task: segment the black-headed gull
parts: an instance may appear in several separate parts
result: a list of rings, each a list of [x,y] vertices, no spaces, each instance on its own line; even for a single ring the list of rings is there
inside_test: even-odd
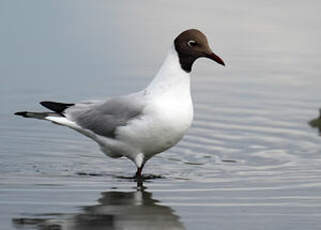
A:
[[[124,156],[134,162],[137,167],[136,177],[141,177],[143,167],[147,160],[155,155],[164,151],[173,146],[182,139],[187,130],[191,125],[193,117],[193,107],[190,88],[190,74],[194,61],[199,58],[203,57],[211,59],[222,65],[225,65],[222,59],[212,52],[209,46],[206,36],[198,30],[194,29],[190,29],[183,32],[176,37],[163,64],[153,80],[145,89],[135,93],[123,96],[113,97],[103,101],[72,103],[69,104],[45,101],[39,103],[54,112],[18,112],[14,114],[26,117],[52,121],[53,123],[69,127],[89,137],[98,143],[102,151],[107,155],[114,158],[118,158]]]

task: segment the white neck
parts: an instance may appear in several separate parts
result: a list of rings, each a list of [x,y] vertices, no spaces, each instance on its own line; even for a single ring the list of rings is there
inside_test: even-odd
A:
[[[155,77],[146,89],[146,93],[152,95],[157,95],[169,92],[174,90],[174,91],[178,90],[179,91],[184,91],[184,93],[190,93],[190,74],[184,71],[181,67],[179,60],[178,55],[173,45],[172,45],[164,62],[159,71]]]

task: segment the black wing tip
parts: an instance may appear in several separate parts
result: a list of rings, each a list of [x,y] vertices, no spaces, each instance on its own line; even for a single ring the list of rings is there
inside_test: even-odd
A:
[[[45,104],[50,103],[50,101],[40,101],[42,102],[39,102],[42,106],[47,105]]]
[[[52,103],[55,103],[51,101],[42,101],[38,103],[41,105],[42,105],[42,106],[47,108],[49,109],[51,108],[49,108]]]
[[[53,104],[57,104],[57,102],[49,101],[41,101],[40,104],[45,107],[47,107]]]
[[[64,110],[74,105],[73,103],[64,103],[49,101],[41,101],[40,104],[45,107],[51,110],[60,114],[63,113]]]
[[[27,115],[28,112],[26,111],[23,111],[19,112],[15,112],[14,115],[25,117],[29,117]]]

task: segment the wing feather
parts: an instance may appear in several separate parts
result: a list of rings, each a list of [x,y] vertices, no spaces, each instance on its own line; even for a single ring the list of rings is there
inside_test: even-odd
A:
[[[125,126],[129,120],[133,119],[141,114],[144,106],[138,99],[137,101],[137,96],[133,95],[127,95],[129,96],[118,97],[112,98],[104,102],[93,103],[87,104],[77,104],[65,110],[64,113],[69,119],[73,121],[78,125],[83,128],[88,129],[97,134],[102,136],[111,138],[115,138],[116,132],[117,127],[121,126]]]

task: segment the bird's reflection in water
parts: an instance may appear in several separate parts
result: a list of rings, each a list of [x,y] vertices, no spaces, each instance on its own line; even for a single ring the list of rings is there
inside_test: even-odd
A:
[[[31,229],[29,228],[44,230],[63,230],[67,229],[74,230],[107,230],[105,229],[115,230],[132,229],[130,230],[159,229],[164,229],[168,230],[177,229],[185,229],[178,216],[174,214],[174,210],[167,206],[161,205],[159,201],[152,198],[152,193],[141,190],[140,191],[130,192],[126,192],[110,191],[102,193],[102,197],[97,200],[99,204],[92,206],[87,206],[83,207],[81,213],[75,214],[59,214],[51,215],[50,219],[47,214],[41,215],[36,218],[16,218],[12,220],[16,228],[23,229]]]
[[[310,122],[309,120],[309,125],[313,128],[317,128],[319,130],[319,134],[321,137],[321,107],[319,110],[320,115],[319,113],[319,117],[316,118],[311,120]]]

